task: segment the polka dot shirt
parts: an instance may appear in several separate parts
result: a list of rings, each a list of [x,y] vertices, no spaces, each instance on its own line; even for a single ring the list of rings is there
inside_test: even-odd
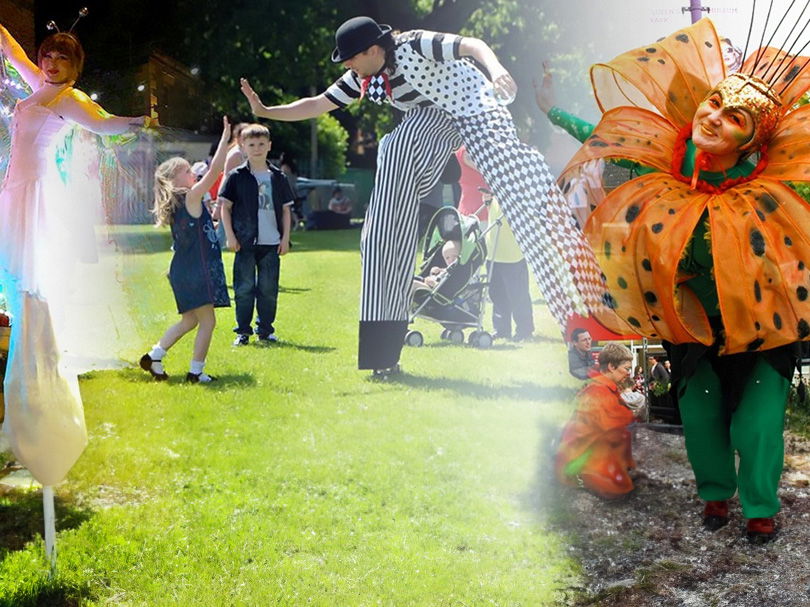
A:
[[[396,66],[393,72],[388,72],[391,96],[384,94],[381,87],[370,86],[366,97],[378,103],[388,103],[403,112],[417,107],[437,106],[454,116],[469,116],[482,113],[498,106],[492,84],[472,62],[462,58],[459,53],[461,37],[451,34],[414,30],[396,36],[394,53]],[[362,80],[350,69],[324,92],[325,96],[339,107],[344,107],[361,98]]]

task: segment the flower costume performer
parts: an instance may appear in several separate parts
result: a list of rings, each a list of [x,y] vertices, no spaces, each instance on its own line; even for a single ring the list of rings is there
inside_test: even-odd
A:
[[[584,143],[564,171],[561,183],[571,178],[582,164],[598,159],[638,163],[640,175],[610,192],[589,217],[585,229],[606,278],[605,309],[594,314],[613,331],[628,330],[665,341],[673,367],[673,384],[679,399],[688,456],[696,477],[698,493],[705,502],[704,525],[715,530],[728,522],[728,500],[737,490],[752,542],[770,541],[775,532],[773,517],[781,508],[777,493],[783,462],[783,417],[790,382],[795,363],[795,343],[810,337],[810,207],[785,182],[810,180],[810,106],[793,107],[810,85],[810,70],[803,70],[808,59],[766,46],[748,56],[739,73],[727,75],[718,34],[707,18],[656,43],[629,52],[591,69],[592,84],[604,116],[593,130],[555,108],[548,113],[551,120],[579,133]],[[735,469],[735,451],[740,455],[739,470]]]
[[[348,105],[364,97],[378,104],[388,104],[406,113],[401,123],[380,142],[374,187],[365,220],[361,242],[362,274],[358,368],[373,369],[381,377],[396,371],[407,327],[409,294],[416,250],[418,203],[438,182],[450,153],[462,144],[493,190],[555,318],[563,328],[574,311],[587,311],[574,276],[585,278],[582,284],[599,284],[599,274],[593,256],[570,217],[567,206],[541,154],[518,140],[511,116],[503,105],[516,91],[515,83],[492,51],[482,40],[445,33],[410,31],[394,35],[390,28],[367,17],[354,17],[338,27],[332,60],[348,70],[322,94],[274,107],[265,107],[247,81],[242,80],[242,89],[257,116],[286,121],[307,119]],[[492,78],[488,78],[468,58],[484,66]]]
[[[84,449],[87,438],[75,366],[64,356],[73,352],[62,339],[68,324],[64,312],[76,290],[89,292],[94,286],[73,276],[78,263],[97,255],[94,225],[98,218],[89,212],[92,178],[87,174],[63,174],[74,169],[70,155],[57,164],[57,150],[69,134],[81,140],[81,130],[71,132],[75,125],[99,134],[119,134],[145,125],[149,118],[116,117],[109,114],[73,85],[83,66],[84,52],[73,34],[61,32],[47,37],[39,48],[37,64],[33,63],[6,29],[0,25],[0,51],[33,92],[14,107],[11,129],[11,156],[0,194],[0,280],[13,317],[8,365],[4,385],[6,412],[3,428],[16,457],[45,488],[61,481]],[[100,201],[100,189],[97,178],[95,202]],[[7,78],[1,86],[8,87],[14,84]],[[69,323],[81,322],[72,316]]]

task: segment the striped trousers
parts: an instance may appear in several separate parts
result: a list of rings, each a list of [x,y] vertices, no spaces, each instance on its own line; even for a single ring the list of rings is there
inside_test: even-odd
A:
[[[401,123],[380,141],[375,182],[361,235],[362,282],[358,361],[359,369],[382,369],[392,367],[398,362],[407,328],[410,287],[414,275],[419,201],[436,185],[451,153],[461,143],[450,117],[446,112],[435,108],[418,108],[408,112]]]
[[[587,315],[586,298],[599,296],[601,285],[600,272],[592,252],[574,221],[569,209],[541,153],[519,141],[510,113],[504,107],[471,117],[455,117],[435,108],[421,108],[410,111],[401,124],[380,142],[377,173],[361,240],[363,278],[358,362],[361,369],[378,369],[391,367],[398,362],[407,327],[408,301],[413,273],[417,239],[418,203],[438,181],[450,153],[462,143],[498,199],[509,224],[554,317],[564,333],[568,318],[575,312]]]

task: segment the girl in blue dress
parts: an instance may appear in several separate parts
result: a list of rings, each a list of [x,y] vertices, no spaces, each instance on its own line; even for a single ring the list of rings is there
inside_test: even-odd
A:
[[[215,324],[214,307],[230,307],[220,247],[211,217],[202,200],[224,168],[231,128],[227,119],[223,117],[223,132],[209,169],[198,182],[187,160],[177,157],[171,158],[158,166],[155,175],[155,202],[152,211],[156,218],[156,226],[171,226],[174,253],[169,270],[169,279],[181,319],[169,328],[151,350],[140,359],[140,366],[158,380],[168,380],[162,361],[168,350],[185,334],[198,326],[190,367],[185,380],[194,383],[207,383],[216,379],[203,371]]]

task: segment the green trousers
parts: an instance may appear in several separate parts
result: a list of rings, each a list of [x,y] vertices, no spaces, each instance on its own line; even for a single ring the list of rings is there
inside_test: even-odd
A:
[[[696,371],[685,383],[685,391],[679,400],[688,457],[694,471],[699,496],[704,500],[722,500],[731,498],[737,489],[745,518],[771,517],[779,511],[780,503],[777,494],[784,458],[783,430],[785,409],[790,383],[761,357],[755,364],[749,377],[738,378],[746,383],[741,401],[734,412],[730,414],[722,399],[720,381],[708,360],[704,357],[698,364]],[[735,450],[739,455],[739,470],[735,465]]]

